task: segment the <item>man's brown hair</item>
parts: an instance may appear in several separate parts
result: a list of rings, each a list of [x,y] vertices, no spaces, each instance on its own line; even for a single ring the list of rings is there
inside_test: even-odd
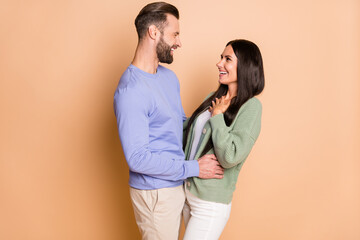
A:
[[[179,19],[179,14],[178,9],[174,6],[165,2],[154,2],[145,6],[139,13],[135,20],[135,24],[139,39],[142,39],[145,35],[149,26],[153,24],[154,25],[162,32],[165,26],[167,18],[166,14],[170,14]]]

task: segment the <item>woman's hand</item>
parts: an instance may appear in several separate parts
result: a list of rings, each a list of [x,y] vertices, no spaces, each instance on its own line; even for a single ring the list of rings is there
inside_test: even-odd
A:
[[[209,111],[212,113],[212,117],[214,116],[225,112],[229,106],[231,101],[230,96],[229,98],[228,93],[226,96],[222,96],[220,99],[216,98],[215,97],[215,101],[216,102],[212,101],[212,106],[209,107]]]

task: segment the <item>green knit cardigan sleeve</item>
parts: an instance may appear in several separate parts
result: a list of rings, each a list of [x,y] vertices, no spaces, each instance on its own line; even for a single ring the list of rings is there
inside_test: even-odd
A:
[[[262,106],[260,101],[256,98],[251,98],[245,103],[240,108],[236,118],[230,126],[226,126],[223,114],[219,114],[213,117],[209,120],[212,131],[212,139],[214,146],[214,151],[220,164],[224,168],[230,168],[245,161],[259,135],[261,126],[261,122]]]

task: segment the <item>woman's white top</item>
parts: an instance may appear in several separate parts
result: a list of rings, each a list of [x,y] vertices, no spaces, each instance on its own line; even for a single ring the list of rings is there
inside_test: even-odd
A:
[[[189,160],[193,160],[195,156],[198,146],[198,145],[204,126],[206,123],[211,117],[211,112],[210,112],[207,110],[206,110],[198,116],[193,129],[194,133],[194,135],[190,153]]]

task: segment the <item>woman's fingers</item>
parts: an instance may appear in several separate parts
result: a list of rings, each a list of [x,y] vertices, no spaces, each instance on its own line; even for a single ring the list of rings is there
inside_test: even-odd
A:
[[[213,113],[212,114],[212,116],[214,116],[220,113],[224,113],[228,108],[231,102],[231,99],[227,99],[227,96],[221,96],[220,98],[216,98],[211,102],[211,106],[209,106],[209,112]]]
[[[216,99],[216,104],[217,106],[220,102],[220,101],[217,97]]]

